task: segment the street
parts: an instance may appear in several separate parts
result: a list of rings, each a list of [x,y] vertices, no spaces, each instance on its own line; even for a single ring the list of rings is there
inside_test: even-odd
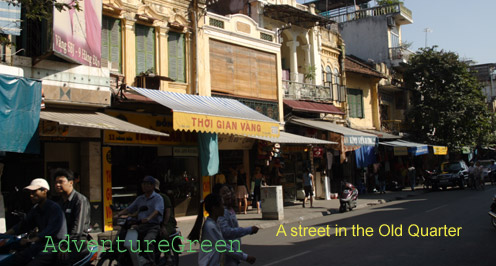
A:
[[[485,191],[463,190],[452,189],[447,191],[431,192],[407,199],[365,208],[342,214],[337,213],[299,223],[283,224],[286,237],[281,227],[277,226],[262,230],[256,235],[247,236],[242,239],[242,250],[257,258],[256,265],[418,265],[495,265],[495,242],[496,230],[490,223],[488,212],[492,197],[496,192],[495,186],[487,186]],[[197,253],[189,254],[185,253],[181,256],[180,265],[196,265]],[[357,225],[363,228],[356,231]],[[340,228],[338,232],[334,228]]]

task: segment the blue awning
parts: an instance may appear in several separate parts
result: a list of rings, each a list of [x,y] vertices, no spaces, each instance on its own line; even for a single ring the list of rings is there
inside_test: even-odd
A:
[[[417,156],[421,155],[428,154],[428,145],[405,141],[403,140],[398,140],[394,141],[384,142],[379,142],[380,145],[390,146],[394,148],[395,155],[408,155],[404,153],[409,153],[415,155],[413,156]]]
[[[17,77],[5,75],[0,75],[0,151],[17,152],[26,152],[28,148],[29,143],[36,133],[40,117],[41,101],[41,89],[42,85],[41,81],[34,80],[21,77]]]

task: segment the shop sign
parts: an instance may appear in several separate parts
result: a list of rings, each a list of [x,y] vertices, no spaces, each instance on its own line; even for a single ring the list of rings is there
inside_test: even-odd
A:
[[[39,127],[39,133],[41,137],[68,137],[91,138],[100,138],[100,130],[98,129],[82,127],[77,127],[62,125],[56,122],[52,121],[44,120],[40,120]]]
[[[173,156],[178,157],[198,157],[198,147],[194,146],[195,147],[173,147]]]
[[[257,121],[242,119],[212,116],[203,114],[201,114],[174,112],[173,127],[174,130],[181,130],[203,132],[218,133],[244,135],[253,135],[265,137],[279,137],[279,127],[278,123]]]
[[[409,148],[409,152],[416,156],[427,154],[428,154],[428,146],[426,145],[422,146],[414,147]]]
[[[222,134],[218,134],[218,144],[219,150],[250,150],[252,147],[255,141],[253,138],[251,138],[235,135]]]
[[[102,147],[102,151],[103,173],[103,188],[104,196],[103,200],[104,214],[104,231],[109,231],[113,230],[112,211],[110,207],[112,203],[112,174],[111,167],[112,169],[111,160],[111,147]]]
[[[393,147],[394,149],[394,156],[406,156],[408,155],[408,151],[407,147]]]
[[[170,135],[169,137],[135,133],[113,131],[109,130],[104,130],[104,143],[111,144],[130,144],[165,145],[197,145],[197,134],[190,132],[173,131],[172,124],[172,115],[158,115],[142,114],[127,112],[118,112],[109,110],[104,113],[131,123],[150,129],[166,133]]]
[[[344,138],[344,145],[355,146],[353,145],[362,146],[375,146],[377,141],[377,137],[361,136],[351,136],[345,135]]]
[[[312,152],[313,150],[313,157],[316,158],[322,158],[323,156],[324,149],[320,147],[313,147]]]
[[[448,148],[445,146],[433,146],[434,155],[447,155]]]

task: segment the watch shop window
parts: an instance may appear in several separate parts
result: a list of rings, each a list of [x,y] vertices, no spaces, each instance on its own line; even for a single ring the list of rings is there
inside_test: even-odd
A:
[[[351,118],[364,118],[363,107],[363,94],[362,90],[358,89],[348,89],[348,100],[349,110],[350,110],[349,114]]]
[[[184,34],[180,33],[173,32],[169,32],[168,37],[168,49],[169,71],[168,76],[177,82],[186,82],[185,67],[185,38]]]
[[[121,20],[105,16],[102,16],[102,53],[101,57],[102,63],[102,67],[109,67],[111,72],[118,73],[122,72],[121,35]]]
[[[152,27],[137,24],[135,25],[136,43],[136,74],[139,75],[145,73],[149,74],[151,73],[155,73],[155,29]]]

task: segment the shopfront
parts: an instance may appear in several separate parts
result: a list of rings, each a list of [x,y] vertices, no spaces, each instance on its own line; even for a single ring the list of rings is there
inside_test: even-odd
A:
[[[107,110],[106,114],[116,117],[147,128],[152,128],[157,131],[165,133],[164,136],[141,134],[133,134],[105,129],[103,138],[104,148],[107,153],[103,157],[104,162],[109,165],[104,166],[104,176],[111,176],[111,180],[104,180],[105,190],[111,189],[111,203],[119,209],[126,208],[141,192],[140,182],[147,174],[159,179],[161,191],[169,195],[174,204],[176,216],[192,215],[197,213],[200,192],[199,156],[197,134],[192,132],[173,131],[172,126],[172,116],[168,114],[155,115],[144,113],[114,110]]]

